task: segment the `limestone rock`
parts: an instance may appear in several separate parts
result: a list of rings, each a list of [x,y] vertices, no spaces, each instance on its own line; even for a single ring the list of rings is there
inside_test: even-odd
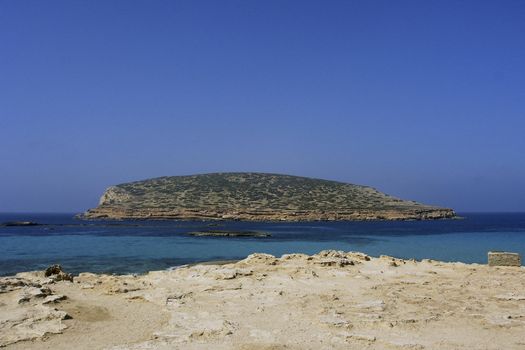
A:
[[[521,257],[518,253],[502,252],[496,251],[492,252],[492,251],[488,253],[488,262],[489,266],[521,266]]]

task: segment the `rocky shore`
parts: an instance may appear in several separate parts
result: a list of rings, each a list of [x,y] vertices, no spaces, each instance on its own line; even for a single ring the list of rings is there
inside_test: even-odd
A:
[[[0,346],[11,349],[200,349],[525,349],[525,267],[492,267],[487,265],[406,260],[383,256],[376,259],[360,253],[324,251],[316,255],[290,254],[278,258],[265,254],[254,254],[239,262],[220,265],[197,265],[139,275],[112,276],[83,273],[70,280],[68,275],[56,268],[47,272],[28,272],[0,279]]]
[[[259,210],[230,211],[224,210],[218,211],[209,209],[201,210],[189,210],[146,208],[138,210],[134,209],[118,208],[110,206],[101,206],[89,210],[80,217],[85,219],[140,220],[228,220],[251,221],[284,221],[288,222],[311,221],[341,221],[402,220],[433,220],[457,218],[454,210],[436,208],[391,210],[363,210],[341,211],[319,211]]]

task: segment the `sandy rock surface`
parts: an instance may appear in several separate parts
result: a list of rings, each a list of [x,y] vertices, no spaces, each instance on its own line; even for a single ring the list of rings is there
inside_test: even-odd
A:
[[[239,262],[223,265],[199,265],[184,267],[171,271],[159,271],[140,276],[111,276],[85,273],[75,277],[74,282],[45,280],[42,273],[24,273],[11,278],[0,279],[0,344],[10,349],[70,349],[73,343],[77,349],[443,349],[525,349],[525,269],[521,267],[490,267],[484,265],[401,260],[389,257],[371,258],[363,254],[325,251],[315,255],[291,254],[278,258],[264,254],[254,254]]]

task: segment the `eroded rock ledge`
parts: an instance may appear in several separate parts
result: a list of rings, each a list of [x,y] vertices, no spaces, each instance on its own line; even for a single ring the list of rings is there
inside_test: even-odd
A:
[[[119,220],[130,219],[146,220],[150,219],[201,220],[229,220],[252,221],[349,221],[392,220],[431,220],[456,218],[455,212],[450,209],[423,209],[399,211],[393,210],[362,210],[346,212],[318,212],[312,211],[308,212],[288,211],[281,210],[277,211],[240,211],[230,212],[207,210],[175,210],[151,208],[143,208],[139,210],[132,209],[118,208],[107,206],[99,206],[84,213],[81,217],[88,219],[115,219]]]
[[[315,255],[287,254],[279,258],[268,254],[253,254],[240,261],[223,265],[197,265],[139,275],[118,276],[84,273],[74,277],[74,282],[49,280],[40,272],[19,274],[15,277],[0,278],[0,346],[26,339],[40,338],[44,334],[64,332],[59,338],[48,337],[46,345],[53,341],[53,349],[69,349],[74,342],[76,348],[110,349],[299,349],[478,349],[523,349],[525,342],[525,269],[521,267],[491,267],[486,265],[407,260],[384,256],[376,258],[357,252],[323,251]],[[104,317],[91,317],[88,324],[79,323],[69,331],[62,304],[69,303],[69,309],[78,311],[71,321],[104,309]],[[121,322],[148,320],[142,327],[152,323],[166,314],[168,318],[137,338],[136,333],[145,329],[133,324],[120,328],[119,338],[114,336]],[[98,330],[82,338],[75,331]],[[126,311],[120,319],[114,315],[122,308]],[[13,349],[27,349],[24,342],[19,345]],[[76,303],[91,302],[79,308]],[[95,322],[103,322],[103,326],[95,327]],[[62,303],[61,296],[69,298]]]

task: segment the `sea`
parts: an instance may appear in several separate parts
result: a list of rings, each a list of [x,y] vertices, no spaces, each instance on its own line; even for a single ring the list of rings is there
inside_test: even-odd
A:
[[[525,213],[458,213],[463,219],[428,221],[317,222],[251,222],[159,221],[87,221],[76,219],[73,213],[58,214],[19,213],[15,214],[0,214],[0,223],[14,221],[32,221],[43,225],[18,227],[14,226],[0,227],[0,276],[14,275],[19,272],[44,269],[51,264],[60,264],[65,271],[72,273],[88,272],[116,274],[145,273],[149,271],[168,269],[187,264],[210,261],[222,261],[242,259],[254,252],[267,253],[277,256],[288,253],[300,253],[313,254],[326,249],[363,252],[372,256],[387,255],[401,258],[430,259],[453,262],[476,263],[487,263],[487,251],[495,250],[516,252],[525,257]],[[207,230],[254,231],[269,233],[271,237],[194,237],[188,233]]]

